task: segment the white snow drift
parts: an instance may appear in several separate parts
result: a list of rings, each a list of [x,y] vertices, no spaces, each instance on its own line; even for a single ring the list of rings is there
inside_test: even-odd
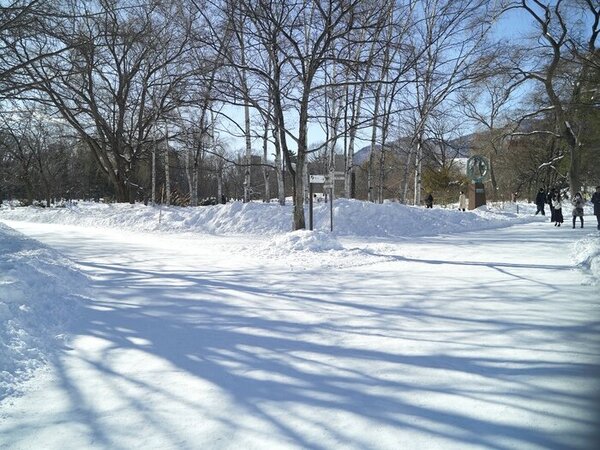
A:
[[[75,293],[80,296],[84,292],[87,280],[85,276],[75,269],[70,262],[54,251],[41,245],[39,242],[29,239],[0,223],[0,399],[14,392],[16,384],[30,377],[36,368],[40,367],[56,347],[64,345],[62,333],[67,322],[77,317],[78,302]]]
[[[88,203],[84,202],[56,208],[27,207],[11,209],[5,206],[0,217],[9,220],[14,220],[107,227],[117,227],[130,230],[149,231],[178,231],[223,234],[227,233],[268,234],[278,234],[292,231],[292,206],[257,202],[246,203],[236,202],[220,205],[193,208],[115,204]],[[530,205],[522,204],[517,215],[515,205],[507,204],[503,209],[483,207],[471,212],[462,213],[456,210],[439,208],[427,209],[390,202],[381,205],[362,201],[338,199],[334,203],[333,211],[334,231],[336,235],[346,236],[401,237],[424,236],[496,228],[532,220]],[[315,205],[314,216],[315,230],[330,231],[330,217],[329,204],[321,202]],[[544,220],[540,217],[535,220]]]

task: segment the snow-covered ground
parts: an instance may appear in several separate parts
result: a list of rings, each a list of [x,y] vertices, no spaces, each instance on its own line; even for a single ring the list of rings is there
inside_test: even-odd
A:
[[[594,448],[598,441],[600,386],[600,238],[593,215],[586,216],[586,229],[555,228],[525,204],[467,212],[337,200],[334,209],[334,233],[329,233],[329,204],[315,206],[316,231],[291,232],[291,207],[257,203],[194,208],[170,208],[82,203],[64,208],[0,208],[0,448],[82,449],[309,448],[321,449],[418,448]]]
[[[147,207],[142,205],[87,203],[79,203],[56,208],[10,208],[5,205],[0,217],[16,220],[109,227],[139,231],[195,232],[217,234],[279,234],[292,230],[292,205],[282,207],[276,203],[265,204],[258,202],[247,203],[236,202],[223,205],[193,208],[169,207]],[[382,205],[360,201],[339,199],[334,202],[334,230],[337,235],[376,237],[410,237],[496,228],[531,221],[531,211],[535,212],[535,206],[519,203],[521,215],[517,214],[517,205],[507,203],[502,209],[483,207],[467,214],[458,214],[456,210],[436,208],[429,210],[390,202]],[[330,230],[330,218],[329,203],[315,203],[315,230]]]

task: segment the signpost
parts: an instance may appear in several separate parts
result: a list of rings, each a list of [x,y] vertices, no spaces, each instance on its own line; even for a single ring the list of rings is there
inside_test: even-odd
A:
[[[313,231],[313,184],[324,184],[326,181],[326,175],[309,175],[309,230]]]
[[[322,174],[320,175],[309,175],[309,180],[310,184],[309,191],[309,230],[313,230],[313,185],[316,184],[322,184],[324,189],[330,189],[330,230],[333,231],[332,202],[333,204],[333,180],[331,176]]]
[[[323,174],[313,175],[309,175],[309,229],[313,231],[313,184],[322,184],[324,190],[328,188],[330,200],[329,202],[330,212],[330,231],[333,231],[333,207],[334,185],[336,180],[344,180],[345,174],[344,172],[338,172],[332,171],[327,175]]]

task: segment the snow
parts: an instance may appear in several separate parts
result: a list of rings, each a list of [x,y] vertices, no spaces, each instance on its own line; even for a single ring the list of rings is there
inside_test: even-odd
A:
[[[573,253],[576,264],[581,268],[591,274],[592,278],[591,283],[597,283],[600,278],[600,238],[597,236],[592,237],[579,240],[575,243]]]
[[[172,207],[149,207],[144,205],[88,203],[79,203],[57,208],[4,208],[2,217],[6,219],[118,228],[142,231],[195,232],[217,234],[277,234],[292,231],[292,205],[282,207],[276,203],[248,203],[234,202],[229,204],[194,208]],[[340,236],[409,237],[489,229],[531,221],[531,211],[535,212],[531,205],[520,204],[521,214],[517,214],[515,206],[507,203],[503,209],[481,207],[474,211],[458,215],[456,210],[439,208],[427,209],[389,202],[382,205],[354,200],[339,199],[334,201],[333,216],[335,234]],[[326,231],[330,229],[330,218],[329,203],[320,202],[314,206],[315,230]]]
[[[480,208],[473,212],[338,200],[334,204],[334,233],[329,232],[329,204],[316,204],[315,231],[291,231],[291,206],[256,203],[187,208],[85,203],[58,208],[0,208],[0,448],[88,449],[283,448],[347,449],[592,448],[597,441],[600,361],[599,311],[600,241],[593,216],[586,216],[586,228],[554,227],[544,217],[532,216],[536,208],[524,203]]]
[[[61,334],[69,322],[78,316],[78,301],[77,296],[85,293],[86,277],[73,267],[73,264],[51,249],[43,246],[38,242],[23,236],[0,223],[0,322],[2,326],[0,330],[0,399],[15,392],[18,382],[28,379],[39,367],[48,362],[48,357],[55,349],[63,346],[65,336]]]

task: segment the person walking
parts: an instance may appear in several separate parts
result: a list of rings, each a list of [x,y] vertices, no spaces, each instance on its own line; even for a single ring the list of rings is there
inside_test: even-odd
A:
[[[462,211],[465,211],[467,202],[466,197],[463,191],[460,191],[459,198],[459,204],[458,209]]]
[[[559,191],[555,192],[554,196],[551,201],[553,210],[553,220],[556,226],[560,227],[564,221],[564,217],[562,211],[562,199]]]
[[[572,213],[573,219],[573,223],[572,228],[575,228],[576,218],[579,217],[581,225],[580,228],[584,228],[584,217],[583,219],[585,202],[583,199],[581,193],[577,192],[574,196],[572,201],[573,207]]]
[[[434,201],[433,197],[431,193],[429,193],[425,200],[426,206],[426,208],[432,208],[433,202]]]
[[[600,230],[600,186],[596,186],[596,191],[593,195],[591,199],[591,201],[594,207],[594,215],[596,216],[598,224],[596,229]]]
[[[535,201],[537,208],[535,215],[539,213],[544,216],[545,214],[545,209],[544,209],[546,201],[546,197],[545,192],[543,188],[540,188],[539,192],[537,193]]]

